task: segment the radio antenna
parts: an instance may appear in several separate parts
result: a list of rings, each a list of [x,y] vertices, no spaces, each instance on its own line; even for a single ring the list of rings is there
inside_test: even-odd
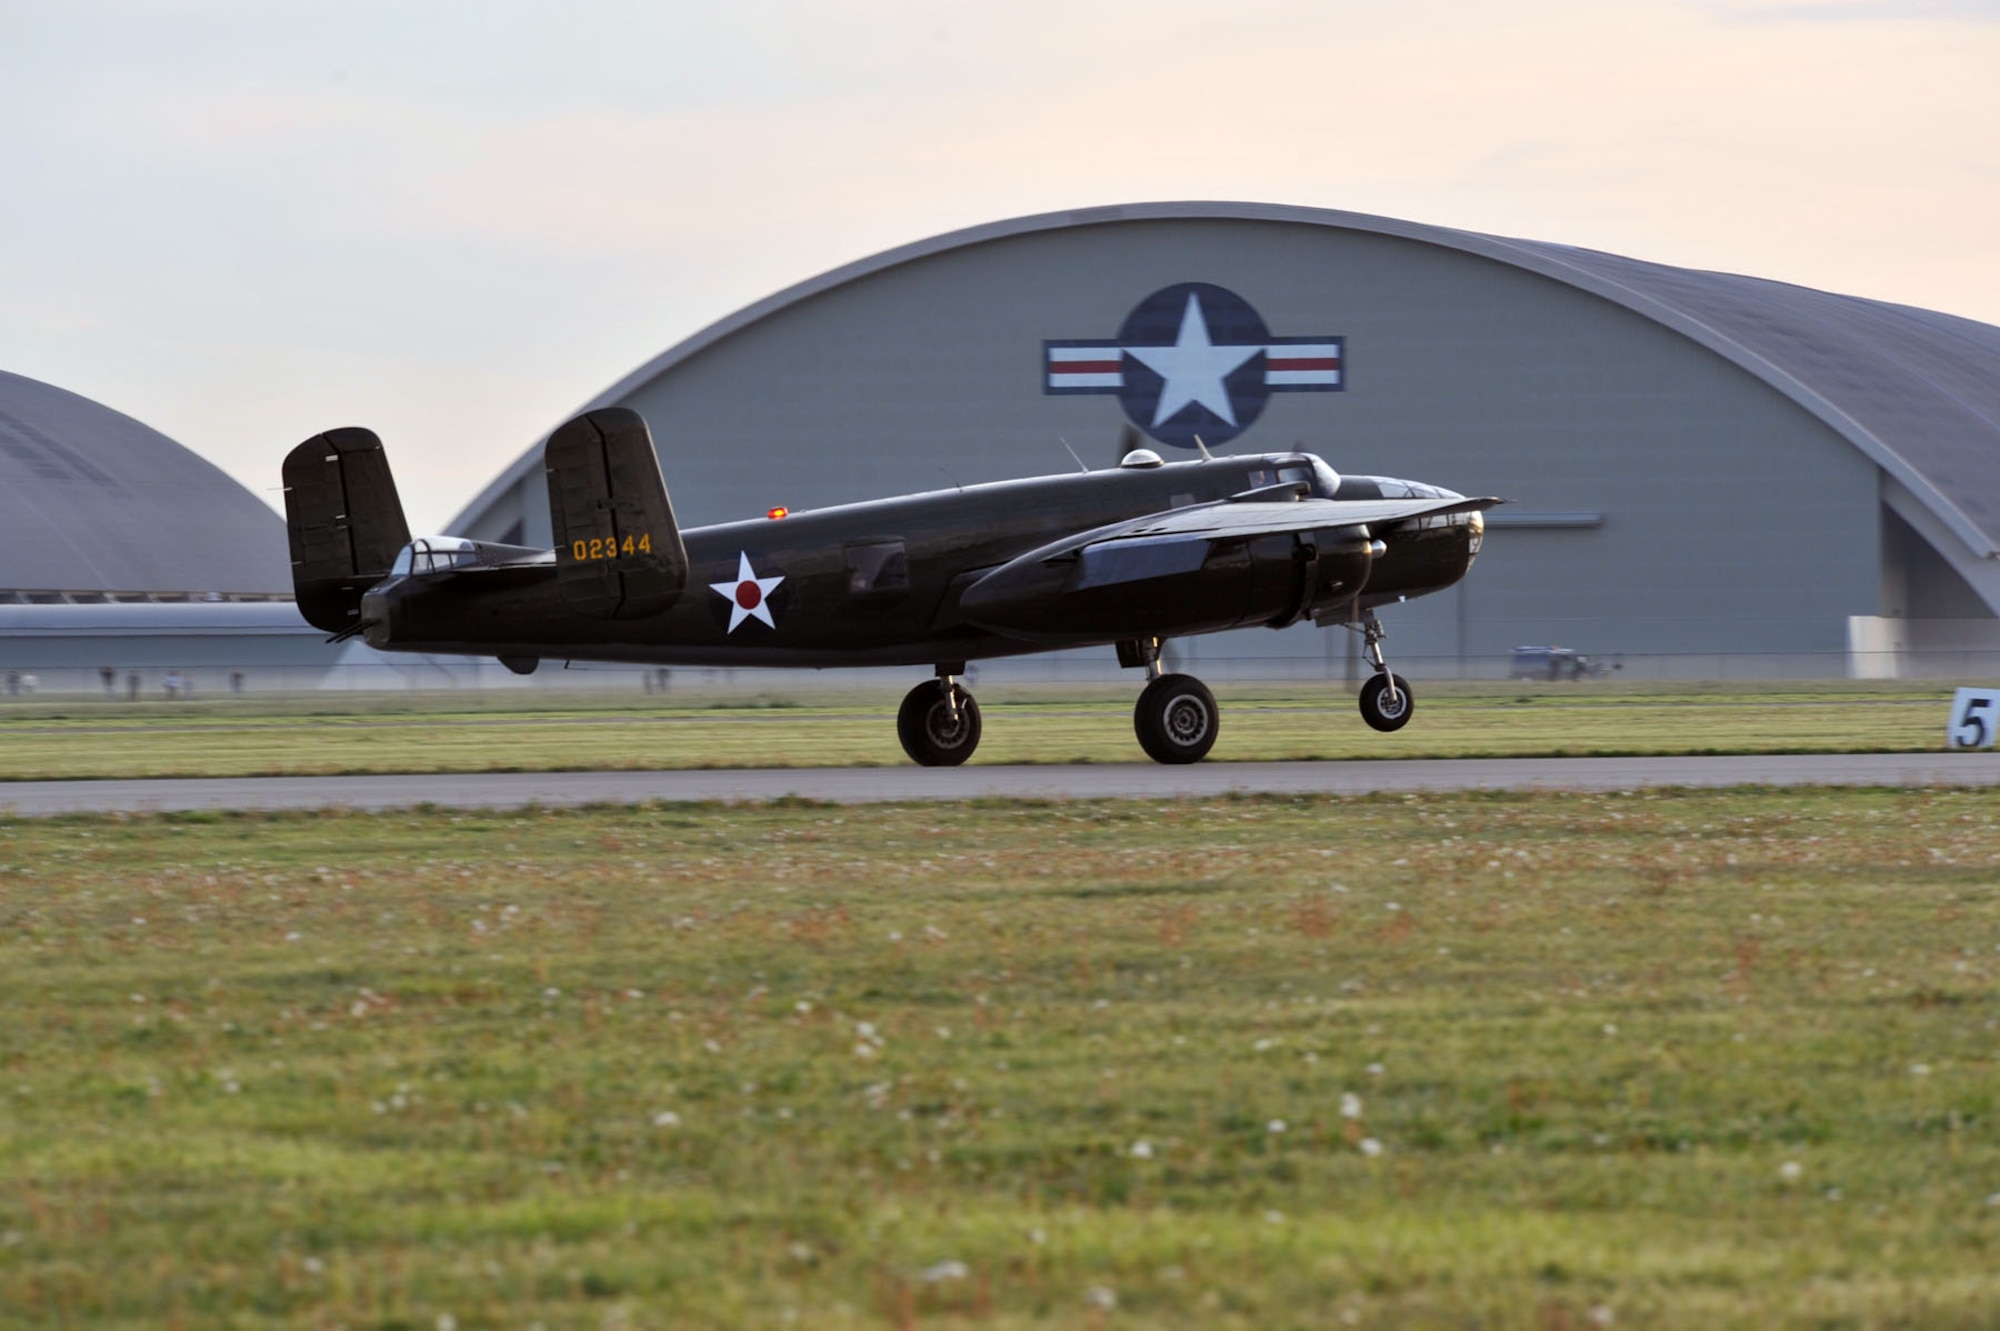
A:
[[[1214,458],[1200,436],[1197,434],[1193,436],[1194,442],[1200,453],[1204,461],[1213,461]]]
[[[1080,471],[1087,473],[1090,469],[1075,452],[1064,437],[1059,437],[1059,441],[1079,467]]]

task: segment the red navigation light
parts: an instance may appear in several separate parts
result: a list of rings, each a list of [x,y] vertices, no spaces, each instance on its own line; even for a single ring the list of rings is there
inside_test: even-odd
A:
[[[787,507],[781,506],[776,506],[767,510],[767,518],[774,520],[782,519],[788,516],[789,511]]]

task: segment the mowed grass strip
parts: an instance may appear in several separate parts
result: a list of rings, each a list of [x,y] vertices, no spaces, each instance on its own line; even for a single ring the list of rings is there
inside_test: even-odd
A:
[[[1961,791],[1746,791],[841,808],[795,803],[527,812],[202,816],[0,822],[0,1299],[9,1325],[590,1326],[1988,1326],[2000,1319],[2000,1143],[1995,1136],[2000,898],[1991,796]]]
[[[475,705],[456,697],[279,701],[227,699],[190,704],[44,703],[0,708],[0,780],[112,777],[888,765],[907,763],[893,732],[898,690],[874,690],[842,695],[723,697],[640,705],[628,699],[488,698]],[[1420,685],[1417,715],[1405,730],[1382,736],[1362,723],[1347,691],[1337,686],[1221,686],[1221,734],[1210,761],[1742,752],[1934,751],[1942,747],[1950,693],[1941,689],[1817,683],[1785,686]],[[1143,761],[1130,720],[1135,690],[998,686],[980,691],[985,733],[975,763],[1115,763]]]

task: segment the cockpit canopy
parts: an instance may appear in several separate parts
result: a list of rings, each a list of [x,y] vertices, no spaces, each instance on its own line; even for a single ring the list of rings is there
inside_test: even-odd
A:
[[[552,562],[553,554],[549,551],[446,535],[432,535],[415,539],[399,552],[390,570],[390,576],[427,576],[480,567],[497,567]]]
[[[1271,486],[1304,483],[1309,487],[1306,492],[1309,497],[1327,499],[1335,498],[1341,484],[1341,477],[1323,459],[1311,454],[1262,459],[1269,464],[1252,469],[1248,477],[1250,489],[1260,489]]]
[[[428,536],[415,539],[399,552],[390,570],[391,576],[406,575],[422,576],[485,563],[477,544],[470,539],[451,536]]]

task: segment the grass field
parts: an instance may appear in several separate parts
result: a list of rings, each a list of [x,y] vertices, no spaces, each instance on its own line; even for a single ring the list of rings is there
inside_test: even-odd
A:
[[[2000,1321],[1999,892],[1992,797],[1974,792],[1814,791],[846,808],[808,806],[0,821],[0,1308],[8,1325],[405,1327],[958,1326],[1988,1327]]]
[[[126,704],[90,700],[0,705],[0,779],[618,768],[890,765],[905,763],[892,723],[900,688],[764,697],[730,694],[646,700],[563,694],[389,695]],[[1608,685],[1422,684],[1417,714],[1407,730],[1382,736],[1364,726],[1348,693],[1334,686],[1221,686],[1222,727],[1211,761],[1714,752],[1931,751],[1942,747],[1950,690],[1904,684]],[[1143,761],[1130,722],[1133,688],[1013,685],[980,690],[986,730],[975,763],[1098,763]]]

